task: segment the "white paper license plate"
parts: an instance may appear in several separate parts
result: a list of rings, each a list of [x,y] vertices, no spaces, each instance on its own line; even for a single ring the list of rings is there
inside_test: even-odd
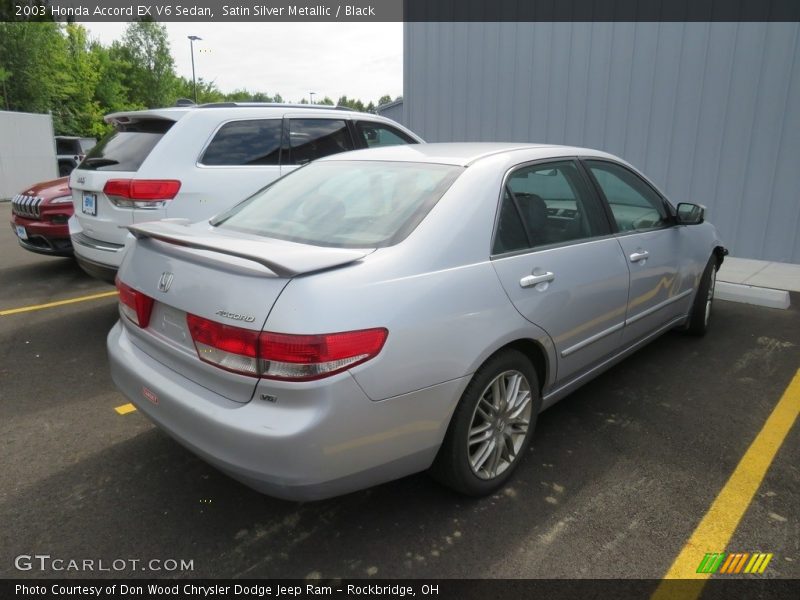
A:
[[[95,194],[84,194],[82,202],[82,212],[89,215],[96,216],[97,212],[97,203]]]
[[[15,228],[17,234],[19,238],[23,240],[27,240],[28,238],[27,233],[25,227],[21,226],[16,226]]]

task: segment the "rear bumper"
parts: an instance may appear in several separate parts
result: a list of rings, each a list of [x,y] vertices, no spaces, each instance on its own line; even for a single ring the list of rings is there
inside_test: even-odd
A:
[[[274,403],[261,399],[266,383],[260,382],[254,399],[247,403],[233,402],[187,379],[156,361],[134,344],[119,321],[110,332],[107,341],[112,378],[116,385],[138,409],[179,442],[216,467],[249,486],[269,495],[290,500],[315,500],[350,492],[427,469],[434,459],[446,431],[450,416],[467,380],[460,379],[380,402],[372,402],[347,372],[319,382],[291,383],[270,382],[268,393],[278,399]]]
[[[86,235],[74,215],[69,221],[69,232],[73,247],[75,257],[80,266],[91,276],[113,284],[117,272],[124,256],[124,245],[94,239]]]

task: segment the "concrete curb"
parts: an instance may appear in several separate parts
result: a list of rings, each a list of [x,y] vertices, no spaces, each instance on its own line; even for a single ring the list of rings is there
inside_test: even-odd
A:
[[[719,281],[717,281],[715,288],[715,298],[723,300],[785,310],[789,308],[790,304],[790,296],[788,291],[774,289]]]

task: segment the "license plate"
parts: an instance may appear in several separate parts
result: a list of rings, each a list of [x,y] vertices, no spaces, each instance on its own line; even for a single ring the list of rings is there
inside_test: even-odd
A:
[[[82,212],[89,215],[96,216],[97,212],[96,194],[84,194],[82,202]]]
[[[27,233],[25,227],[21,226],[16,226],[15,228],[17,234],[19,238],[23,240],[27,240],[28,238]]]

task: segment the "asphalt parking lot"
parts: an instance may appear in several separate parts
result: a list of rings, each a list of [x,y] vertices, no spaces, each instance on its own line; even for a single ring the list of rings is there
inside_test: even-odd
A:
[[[459,497],[422,474],[343,497],[315,503],[295,504],[264,497],[217,472],[157,430],[137,411],[120,414],[114,409],[127,404],[109,379],[104,337],[118,317],[113,294],[47,308],[46,303],[113,292],[113,288],[89,278],[70,260],[37,256],[19,248],[8,224],[10,205],[0,205],[0,523],[0,577],[104,576],[100,573],[18,571],[13,562],[18,555],[46,554],[66,559],[172,559],[193,561],[193,571],[164,573],[147,570],[110,574],[137,576],[343,578],[357,577],[484,578],[662,578],[683,549],[800,368],[800,297],[793,296],[794,307],[786,312],[717,301],[712,331],[703,340],[669,333],[542,414],[529,455],[505,491],[482,501]],[[767,552],[775,555],[762,577],[800,578],[800,428],[796,424],[787,435],[727,546],[706,551]],[[38,306],[22,313],[8,310]]]

